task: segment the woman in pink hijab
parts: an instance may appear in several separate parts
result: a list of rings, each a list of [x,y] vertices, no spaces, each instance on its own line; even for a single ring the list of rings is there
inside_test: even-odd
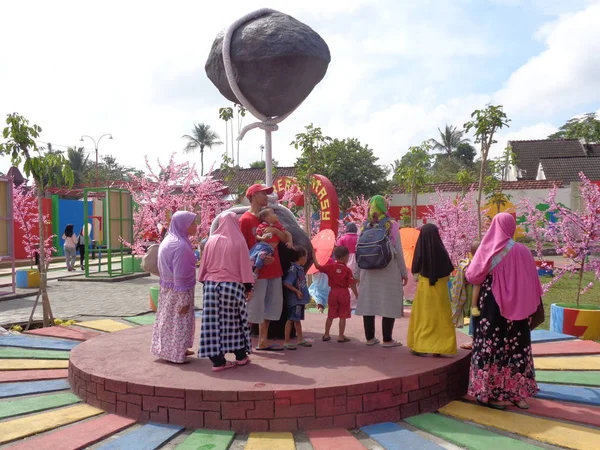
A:
[[[248,355],[251,351],[251,343],[246,302],[250,299],[254,281],[254,276],[246,242],[240,230],[238,216],[231,211],[220,216],[218,226],[206,243],[202,256],[198,280],[204,284],[202,325],[200,339],[199,357],[208,357],[213,364],[212,371],[217,372],[245,365],[250,362]],[[226,360],[225,354],[234,353],[236,358],[235,362]]]
[[[538,391],[533,364],[529,318],[536,310],[540,303],[542,290],[533,256],[528,248],[512,239],[516,230],[516,222],[513,216],[507,213],[500,213],[494,217],[490,228],[484,237],[466,273],[466,278],[474,287],[474,305],[480,309],[480,317],[474,317],[475,325],[468,394],[476,398],[479,403],[497,409],[505,409],[507,401],[522,409],[529,409],[526,399],[535,395]]]
[[[189,236],[196,234],[196,214],[190,212],[178,211],[172,217],[168,232],[159,247],[158,254],[158,267],[160,275],[160,288],[158,309],[152,337],[151,352],[159,358],[175,363],[185,363],[188,356],[194,353],[189,350],[193,345],[195,328],[194,305],[196,257]]]

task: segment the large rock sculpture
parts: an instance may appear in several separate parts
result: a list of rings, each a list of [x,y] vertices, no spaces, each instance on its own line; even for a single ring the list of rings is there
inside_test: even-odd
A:
[[[233,33],[230,50],[231,59],[235,74],[235,78],[242,93],[259,112],[268,117],[282,116],[292,111],[305,100],[316,85],[323,79],[331,59],[329,48],[323,39],[313,29],[290,16],[279,12],[273,12],[249,21],[239,26]],[[205,68],[208,77],[224,96],[234,103],[241,104],[232,91],[226,76],[222,52],[224,31],[218,35],[213,43]]]

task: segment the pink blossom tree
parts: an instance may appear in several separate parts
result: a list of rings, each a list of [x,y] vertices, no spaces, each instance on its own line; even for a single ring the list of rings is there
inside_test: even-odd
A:
[[[22,245],[26,253],[30,259],[30,265],[33,266],[40,249],[38,201],[33,189],[29,189],[23,184],[13,190],[13,208],[14,218],[23,233]],[[45,267],[46,271],[52,259],[52,253],[56,251],[53,245],[54,234],[44,238],[44,244],[45,256],[44,260]],[[43,223],[46,225],[52,221],[47,214],[43,214]]]
[[[443,242],[454,265],[458,265],[459,261],[464,258],[469,254],[472,243],[478,238],[478,222],[479,222],[475,199],[476,191],[472,189],[464,195],[450,196],[444,196],[441,191],[436,191],[436,198],[431,198],[435,208],[430,208],[426,216],[427,219],[433,221],[438,227]],[[485,214],[484,210],[481,214]]]
[[[528,197],[524,197],[519,203],[517,207],[518,211],[525,217],[525,223],[524,221],[526,235],[535,241],[536,248],[536,256],[541,260],[543,260],[543,249],[545,241],[549,222],[546,218],[546,213],[537,208]]]
[[[134,228],[133,242],[123,242],[132,249],[134,254],[141,255],[145,254],[144,246],[150,238],[159,242],[163,239],[159,233],[159,227],[167,227],[171,214],[182,209],[199,213],[200,219],[197,233],[193,240],[196,244],[201,238],[209,235],[210,225],[215,216],[230,206],[229,202],[224,199],[224,187],[221,182],[215,180],[210,177],[203,178],[199,177],[194,165],[188,162],[180,163],[175,162],[174,152],[166,165],[157,160],[158,171],[153,170],[146,156],[146,173],[142,176],[133,176],[128,186],[137,207],[133,214]]]
[[[600,277],[600,259],[592,256],[600,251],[600,188],[588,180],[584,174],[580,173],[581,184],[579,188],[580,200],[580,208],[569,209],[556,201],[557,190],[556,186],[551,190],[548,199],[549,211],[553,212],[557,220],[553,223],[548,223],[546,230],[546,237],[554,243],[557,253],[566,256],[569,262],[566,268],[559,272],[552,284],[556,283],[557,279],[568,273],[578,276],[578,288],[576,302],[579,306],[580,295],[593,287],[595,282],[591,282],[583,289],[583,276],[585,272],[593,272],[597,281]]]

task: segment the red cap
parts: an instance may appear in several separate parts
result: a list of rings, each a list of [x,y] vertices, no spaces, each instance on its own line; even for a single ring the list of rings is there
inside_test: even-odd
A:
[[[261,184],[254,184],[247,189],[246,193],[246,197],[250,200],[253,195],[259,192],[265,192],[267,195],[272,193],[275,189],[273,187],[269,187],[265,185]]]

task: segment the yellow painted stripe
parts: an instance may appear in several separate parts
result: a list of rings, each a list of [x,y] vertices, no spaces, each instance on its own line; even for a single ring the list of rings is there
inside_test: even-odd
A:
[[[250,434],[246,445],[245,450],[295,450],[295,445],[292,433],[286,432],[256,432]]]
[[[75,325],[79,326],[98,330],[108,332],[114,332],[132,328],[132,326],[110,319],[103,319],[99,320],[79,322]]]
[[[466,420],[520,435],[542,442],[571,449],[586,450],[597,447],[600,440],[600,430],[570,424],[516,413],[496,410],[468,403],[455,401],[438,410],[443,414],[451,416],[462,420]]]
[[[47,360],[25,359],[0,359],[0,370],[23,370],[46,369],[67,369],[70,361],[64,360]]]
[[[557,357],[534,357],[534,365],[536,369],[543,370],[600,370],[600,356],[596,355],[591,355],[589,356]]]
[[[3,444],[57,428],[66,425],[104,413],[100,409],[87,405],[79,405],[43,413],[33,415],[22,418],[4,422],[0,422],[0,444]]]

